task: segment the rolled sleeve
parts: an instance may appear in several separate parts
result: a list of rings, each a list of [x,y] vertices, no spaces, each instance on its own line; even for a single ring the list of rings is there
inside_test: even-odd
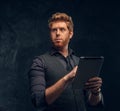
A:
[[[30,69],[29,74],[30,85],[31,95],[32,101],[35,107],[42,109],[40,110],[43,111],[43,109],[45,109],[47,105],[45,98],[45,89],[46,85],[45,78],[45,66],[42,59],[39,57],[38,57],[34,59]]]
[[[89,101],[88,97],[89,99],[89,94],[92,92],[86,91],[85,92],[85,96],[86,100],[85,98],[86,102],[86,105],[88,109],[93,109],[91,110],[96,109],[101,109],[101,111],[104,109],[104,101],[102,91],[99,96],[101,97],[99,98],[101,98],[99,103],[96,105],[90,105]]]

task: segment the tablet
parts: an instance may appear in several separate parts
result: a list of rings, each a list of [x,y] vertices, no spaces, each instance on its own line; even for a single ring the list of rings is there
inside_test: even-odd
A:
[[[85,83],[85,81],[86,83],[88,79],[96,76],[99,76],[100,74],[101,69],[104,61],[104,57],[103,56],[97,57],[87,57],[84,56],[80,57],[80,58],[79,62],[78,67],[75,78],[74,79],[72,85],[73,85],[73,89],[79,89],[83,88],[83,87]]]

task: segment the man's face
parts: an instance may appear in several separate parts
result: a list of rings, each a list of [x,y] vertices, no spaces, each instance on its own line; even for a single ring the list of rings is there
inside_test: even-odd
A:
[[[67,46],[68,46],[70,39],[72,38],[73,32],[68,30],[66,23],[62,21],[60,21],[52,23],[50,30],[50,34],[51,40],[54,46],[58,48],[63,48]]]

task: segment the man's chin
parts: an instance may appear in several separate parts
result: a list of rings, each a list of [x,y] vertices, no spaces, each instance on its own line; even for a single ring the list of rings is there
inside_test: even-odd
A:
[[[54,44],[54,47],[60,49],[64,46],[60,44]]]

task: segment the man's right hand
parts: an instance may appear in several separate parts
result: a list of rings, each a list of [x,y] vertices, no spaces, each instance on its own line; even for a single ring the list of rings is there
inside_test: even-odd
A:
[[[67,86],[74,78],[75,77],[78,66],[75,66],[69,73],[59,80],[54,84],[46,89],[45,92],[46,100],[48,104],[52,104],[61,94]]]
[[[68,74],[64,76],[65,81],[72,81],[74,78],[76,74],[78,66],[75,66]]]

